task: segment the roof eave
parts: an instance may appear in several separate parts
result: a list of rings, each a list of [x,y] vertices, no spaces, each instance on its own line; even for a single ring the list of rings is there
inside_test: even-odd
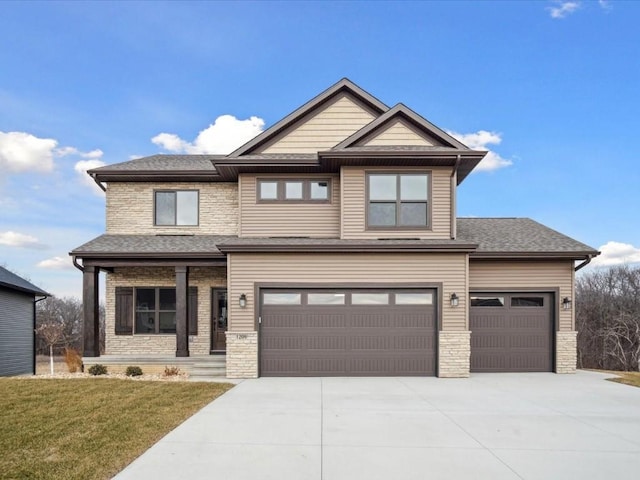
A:
[[[224,244],[217,247],[224,253],[423,253],[427,252],[432,253],[469,253],[474,251],[477,245],[473,244],[455,245],[378,245],[364,244],[342,245],[324,245],[320,244],[308,245],[275,245],[253,244]]]
[[[495,252],[477,251],[469,255],[471,259],[552,259],[556,260],[560,259],[571,260],[579,260],[589,256],[594,256],[599,253],[596,251],[590,251],[546,252]]]

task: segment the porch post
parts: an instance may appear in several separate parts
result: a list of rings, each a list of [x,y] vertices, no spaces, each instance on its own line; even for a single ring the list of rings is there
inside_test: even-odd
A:
[[[99,340],[100,336],[99,325],[99,273],[100,269],[93,266],[85,266],[83,273],[83,357],[100,357],[100,347]]]
[[[176,357],[189,357],[189,349],[188,342],[189,338],[188,325],[188,278],[189,268],[185,266],[175,266],[176,278],[176,340],[177,344]]]

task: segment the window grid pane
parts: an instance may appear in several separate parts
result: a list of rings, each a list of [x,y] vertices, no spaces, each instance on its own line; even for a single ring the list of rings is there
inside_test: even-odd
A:
[[[263,297],[263,303],[266,305],[301,305],[301,294],[297,293],[265,293]]]
[[[370,175],[369,180],[369,199],[374,201],[378,200],[388,200],[397,201],[397,175]]]
[[[385,305],[389,304],[389,293],[352,293],[351,298],[351,303],[354,305]]]
[[[428,201],[428,179],[427,175],[401,175],[400,178],[401,189],[400,196],[400,200],[407,201]]]
[[[155,223],[157,225],[175,225],[176,217],[175,192],[155,192],[155,216],[156,214]]]
[[[285,182],[285,198],[289,200],[303,200],[303,182]]]
[[[505,304],[505,298],[501,296],[494,297],[486,296],[475,296],[470,299],[472,307],[503,307]]]
[[[400,208],[400,220],[399,224],[403,226],[427,226],[427,203],[401,203]]]
[[[310,305],[345,305],[345,293],[309,293],[307,296],[307,303]]]
[[[198,191],[178,191],[176,194],[176,225],[198,225]]]
[[[425,293],[419,293],[395,293],[395,301],[396,305],[433,305],[433,294],[424,292]]]
[[[312,182],[311,181],[310,196],[312,200],[328,200],[328,182],[314,182],[316,181]]]
[[[274,181],[264,181],[259,183],[259,192],[260,199],[265,200],[276,200],[278,197],[278,183]]]
[[[371,203],[369,206],[369,212],[368,223],[372,226],[396,226],[396,203]]]

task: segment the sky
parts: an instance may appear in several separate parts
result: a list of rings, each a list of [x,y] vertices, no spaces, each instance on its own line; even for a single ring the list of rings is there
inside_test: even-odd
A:
[[[604,252],[588,269],[621,263],[640,263],[640,177],[634,144],[639,133],[640,87],[640,2],[628,1],[540,1],[320,2],[3,2],[0,18],[0,263],[57,296],[81,296],[82,274],[72,266],[68,252],[105,232],[105,196],[85,173],[87,169],[159,153],[228,153],[342,78],[347,77],[391,107],[400,101],[472,148],[491,150],[488,158],[459,186],[458,215],[481,217],[529,217]]]

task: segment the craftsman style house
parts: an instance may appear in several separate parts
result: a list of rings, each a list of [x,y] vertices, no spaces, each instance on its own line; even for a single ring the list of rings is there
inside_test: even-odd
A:
[[[157,358],[183,361],[225,354],[227,377],[407,375],[463,377],[472,372],[531,371],[575,372],[576,338],[574,311],[574,272],[599,252],[527,218],[456,218],[456,189],[487,153],[470,149],[402,104],[389,107],[345,78],[229,155],[157,155],[94,169],[88,172],[106,191],[106,233],[70,252],[84,276],[84,355],[86,364],[117,358],[126,366]],[[106,354],[99,360],[98,282],[100,270],[106,272]]]

